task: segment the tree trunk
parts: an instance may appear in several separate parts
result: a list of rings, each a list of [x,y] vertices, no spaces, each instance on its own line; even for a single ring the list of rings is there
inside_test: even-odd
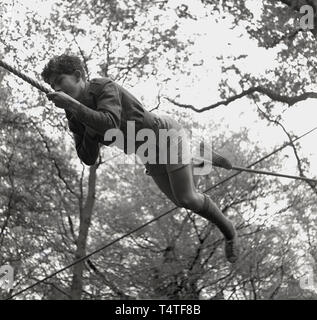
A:
[[[79,232],[78,237],[76,242],[77,248],[75,255],[76,260],[81,258],[86,255],[86,246],[89,228],[90,227],[94,204],[95,200],[95,196],[96,176],[97,165],[92,165],[94,166],[90,166],[88,186],[88,192],[85,204],[83,208],[80,208],[80,221]],[[80,300],[81,298],[83,287],[83,277],[84,261],[73,266],[73,275],[71,287],[71,291],[70,295],[72,300]]]

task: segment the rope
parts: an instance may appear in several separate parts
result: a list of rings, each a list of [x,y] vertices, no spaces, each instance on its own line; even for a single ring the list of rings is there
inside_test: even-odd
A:
[[[116,239],[93,251],[87,255],[72,262],[61,269],[56,271],[42,279],[10,296],[5,300],[9,300],[25,292],[41,283],[43,283],[47,280],[64,271],[68,269],[76,264],[86,260],[95,254],[103,250],[125,238],[138,231],[167,215],[179,207],[176,206],[156,217],[142,225],[134,229],[120,237]],[[280,151],[289,145],[309,134],[317,129],[317,126],[311,130],[289,142],[274,150],[270,153],[254,162],[250,164],[247,168],[251,167],[261,162],[270,157],[276,153]],[[243,172],[241,171],[236,173],[228,176],[217,183],[206,189],[203,193],[205,193],[213,189],[237,176]]]
[[[269,175],[288,178],[299,180],[303,180],[304,181],[317,183],[317,180],[300,176],[288,175],[274,172],[270,172],[261,170],[257,170],[246,168],[241,167],[237,166],[233,166],[232,168],[233,170],[249,172],[253,173]]]
[[[165,216],[176,209],[178,207],[176,207],[167,211],[155,218],[136,228],[126,234],[99,248],[85,256],[74,261],[68,265],[44,278],[44,279],[38,281],[26,288],[20,291],[6,299],[7,300],[11,299],[16,296],[36,286],[41,283],[42,283],[58,274],[83,261],[87,259],[93,255],[120,241],[121,240],[142,229],[148,225]]]
[[[277,176],[294,179],[317,183],[317,180],[301,176],[297,176],[289,175],[278,173],[259,170],[250,169],[250,167],[266,159],[275,153],[294,143],[295,142],[300,139],[316,130],[317,130],[317,127],[314,127],[314,128],[310,130],[302,135],[288,142],[287,142],[280,147],[276,149],[265,157],[265,158],[260,161],[246,167],[234,166],[232,168],[233,170],[242,171],[261,174],[276,176]],[[205,158],[197,157],[193,157],[194,160],[198,160],[201,163],[206,162],[211,163],[215,166],[219,167],[223,167],[223,166],[215,164],[210,160]]]
[[[243,171],[252,173],[268,175],[281,177],[293,179],[306,181],[309,182],[313,182],[317,184],[317,180],[315,179],[309,178],[302,176],[298,176],[282,174],[283,173],[271,172],[262,170],[258,170],[237,166],[231,166],[233,167],[229,170]],[[211,160],[205,158],[197,157],[193,157],[193,159],[197,160],[202,162],[200,164],[205,162],[210,163],[217,167],[225,168],[220,162],[219,164],[215,163]]]
[[[17,76],[30,84],[46,94],[47,94],[53,91],[51,91],[45,87],[35,80],[26,75],[12,67],[6,63],[4,61],[0,60],[0,66],[11,72]]]

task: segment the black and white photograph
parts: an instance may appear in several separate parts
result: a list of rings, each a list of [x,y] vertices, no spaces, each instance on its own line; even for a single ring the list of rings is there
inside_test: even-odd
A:
[[[317,0],[4,0],[0,0],[0,300],[70,301],[75,300],[104,301],[109,319],[196,318],[210,314],[217,301],[282,300],[317,300]]]

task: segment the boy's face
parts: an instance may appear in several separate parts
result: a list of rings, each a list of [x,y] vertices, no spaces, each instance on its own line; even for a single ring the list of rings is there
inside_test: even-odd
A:
[[[75,99],[79,97],[83,87],[83,82],[82,78],[77,76],[74,74],[68,75],[70,74],[52,74],[49,79],[49,82],[52,88],[56,91],[62,91]]]

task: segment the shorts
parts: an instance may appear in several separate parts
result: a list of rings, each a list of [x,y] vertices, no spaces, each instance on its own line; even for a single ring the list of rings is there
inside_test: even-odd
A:
[[[155,163],[144,163],[145,167],[145,174],[152,176],[165,174],[169,172],[175,171],[191,164],[191,160],[190,145],[184,129],[182,127],[176,120],[168,116],[155,116],[152,127],[156,135],[156,159]],[[161,130],[161,136],[159,129],[167,129],[165,130]],[[165,134],[165,133],[167,133],[167,140]]]

